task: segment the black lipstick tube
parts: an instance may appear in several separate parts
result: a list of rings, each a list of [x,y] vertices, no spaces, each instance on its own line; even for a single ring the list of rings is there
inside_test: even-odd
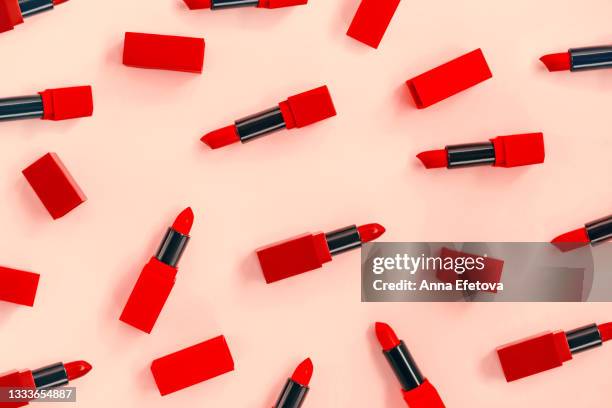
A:
[[[585,229],[590,240],[591,244],[594,244],[606,241],[612,238],[612,215],[605,217],[600,219],[589,223],[585,225]]]
[[[326,241],[331,255],[334,255],[349,251],[362,246],[362,241],[356,224],[348,227],[342,228],[325,234]]]
[[[41,95],[34,95],[30,96],[12,97],[0,99],[0,121],[7,121],[23,119],[42,118],[44,113],[43,101]]]
[[[54,4],[52,0],[19,0],[19,5],[23,18],[43,12],[51,10],[54,8]]]
[[[612,46],[596,46],[594,47],[573,48],[569,50],[570,58],[570,67],[571,71],[577,71],[597,69],[608,68],[612,68]]]
[[[576,354],[602,345],[603,341],[597,324],[591,324],[565,333],[571,353]]]
[[[287,382],[274,407],[275,408],[300,408],[302,405],[309,390],[309,387],[300,384],[294,381],[290,378]]]
[[[494,146],[492,142],[485,142],[481,143],[475,143],[455,145],[448,146],[445,148],[447,153],[448,168],[453,168],[484,165],[491,165],[495,163],[496,159]]]
[[[69,384],[68,376],[65,367],[63,363],[56,363],[51,365],[32,371],[32,376],[37,389],[46,389],[58,387]]]
[[[280,108],[281,107],[277,106],[275,107],[243,118],[236,121],[235,124],[237,132],[242,143],[245,143],[256,139],[263,136],[286,128],[286,124]]]
[[[170,227],[161,243],[155,256],[158,260],[172,267],[176,267],[180,260],[189,241],[190,237],[179,232]]]
[[[211,5],[211,9],[215,10],[216,9],[234,8],[241,7],[257,7],[259,4],[259,0],[212,0]]]
[[[400,344],[393,348],[382,352],[391,366],[404,391],[409,391],[418,388],[425,380],[417,365],[403,341],[400,341]]]

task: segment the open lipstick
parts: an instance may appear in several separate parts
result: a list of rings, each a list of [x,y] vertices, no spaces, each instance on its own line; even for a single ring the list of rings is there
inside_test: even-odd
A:
[[[184,0],[190,10],[201,9],[213,9],[211,10],[244,7],[251,7],[273,9],[307,4],[309,0]]]
[[[0,33],[11,30],[17,25],[23,23],[24,19],[31,16],[45,11],[52,10],[55,6],[68,1],[66,0],[0,0]]]
[[[534,164],[543,163],[545,158],[544,142],[542,133],[531,133],[496,137],[487,142],[445,146],[445,149],[428,151],[420,153],[417,156],[427,169],[444,167],[451,168],[484,165],[490,165],[507,168]]]
[[[612,339],[612,322],[600,325],[593,324],[566,332],[560,331],[548,332],[502,346],[497,349],[497,353],[506,379],[509,382],[562,366],[564,362],[571,360],[574,354],[601,346],[603,342]]]
[[[309,233],[258,249],[257,254],[266,282],[271,283],[313,270],[321,268],[323,264],[332,261],[332,256],[360,247],[365,243],[375,240],[385,232],[385,228],[381,225],[376,223],[359,226],[350,226],[327,233],[320,232],[315,234]]]
[[[189,234],[194,221],[194,215],[191,208],[186,208],[178,216],[172,226],[168,230],[156,253],[144,267],[137,281],[121,315],[120,320],[147,333],[151,332],[174,285],[178,270],[177,266],[190,238]]]
[[[566,52],[550,54],[544,56],[540,58],[542,62],[550,72],[565,71],[580,71],[607,68],[612,68],[612,46],[601,46],[577,48],[570,49]]]
[[[22,119],[34,119],[53,120],[55,121],[90,116],[93,114],[93,105],[92,90],[91,86],[79,86],[66,88],[50,89],[40,92],[36,95],[4,98],[0,99],[0,121],[6,121]]]
[[[336,111],[327,86],[323,86],[291,97],[275,107],[237,121],[232,125],[211,132],[202,137],[201,141],[214,150],[237,142],[245,143],[273,132],[285,129],[301,128],[336,115]]]
[[[554,238],[551,242],[559,249],[564,252],[570,251],[584,246],[597,244],[608,240],[612,238],[612,215],[588,223],[583,227],[563,234]]]
[[[288,380],[276,403],[273,408],[300,408],[302,405],[309,390],[309,384],[313,374],[313,366],[312,361],[308,358],[298,365],[293,374]]]
[[[5,392],[9,389],[34,389],[41,390],[59,387],[66,385],[70,382],[86,375],[93,368],[87,361],[76,361],[64,364],[60,363],[53,364],[36,370],[14,371],[8,373],[0,378],[0,386]],[[20,407],[28,405],[28,400],[19,399],[14,402],[4,403],[0,403],[0,406],[16,407]]]
[[[410,408],[446,408],[436,389],[422,374],[403,341],[399,340],[392,328],[386,323],[377,322],[375,326],[376,335],[379,342],[383,349],[383,353],[393,370],[402,387],[403,396],[405,401]]]

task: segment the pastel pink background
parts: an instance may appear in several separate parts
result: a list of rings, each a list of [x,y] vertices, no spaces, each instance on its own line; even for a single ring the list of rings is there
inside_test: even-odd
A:
[[[394,326],[449,407],[600,407],[610,399],[612,346],[586,353],[559,369],[512,384],[505,383],[492,350],[498,345],[549,329],[565,329],[612,319],[610,304],[360,304],[359,252],[341,255],[322,270],[266,286],[253,256],[257,247],[307,231],[325,231],[355,223],[380,222],[388,228],[385,241],[458,240],[544,241],[610,212],[612,72],[547,74],[537,59],[544,53],[610,42],[610,0],[403,1],[378,51],[344,36],[359,0],[311,0],[309,6],[278,10],[188,11],[180,0],[73,0],[0,36],[2,96],[29,94],[48,88],[84,84],[94,85],[95,113],[92,118],[62,122],[32,121],[2,123],[0,142],[0,264],[42,273],[35,308],[0,304],[1,370],[37,367],[60,360],[88,359],[95,369],[78,383],[78,407],[270,407],[296,364],[309,355],[316,366],[307,407],[403,407],[398,385],[374,341],[373,322],[383,319]],[[177,283],[152,335],[145,335],[117,321],[135,279],[177,213],[190,204],[197,214],[192,240],[181,264]],[[202,134],[324,83],[331,87],[339,116],[308,128],[274,135],[253,143],[212,152],[198,141]],[[485,140],[495,135],[544,131],[548,158],[544,165],[512,169],[477,168],[454,171],[425,171],[414,157],[420,151],[449,144]],[[147,367],[154,358],[220,334],[226,334],[236,362],[235,372],[161,399]],[[122,38],[125,30],[206,37],[205,73],[199,75],[128,68],[121,65]],[[495,78],[451,99],[422,111],[415,110],[403,81],[480,46],[484,50]],[[64,218],[53,222],[22,177],[21,170],[48,150],[58,153],[90,199]]]

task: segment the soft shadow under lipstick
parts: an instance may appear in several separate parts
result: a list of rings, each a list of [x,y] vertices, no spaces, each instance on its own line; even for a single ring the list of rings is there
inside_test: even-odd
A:
[[[187,208],[178,215],[173,224],[168,230],[156,253],[145,266],[138,279],[121,315],[120,320],[147,333],[151,332],[175,283],[178,270],[177,266],[190,238],[189,234],[194,221],[194,215],[191,208]]]
[[[402,387],[403,396],[405,401],[410,408],[446,408],[436,389],[422,374],[403,341],[399,340],[396,334],[390,326],[385,323],[377,322],[375,326],[376,335],[380,344],[383,349],[383,353],[393,370]]]
[[[309,390],[309,384],[313,374],[313,365],[311,359],[308,358],[298,365],[293,374],[288,380],[276,403],[273,408],[300,408],[302,405]]]
[[[540,60],[550,72],[565,71],[580,71],[607,68],[612,68],[612,46],[602,46],[575,48],[570,49],[568,52],[555,53],[546,55],[540,58]]]
[[[564,252],[570,251],[590,244],[593,245],[606,241],[612,238],[612,215],[591,222],[582,227],[558,236],[551,241],[557,248]]]

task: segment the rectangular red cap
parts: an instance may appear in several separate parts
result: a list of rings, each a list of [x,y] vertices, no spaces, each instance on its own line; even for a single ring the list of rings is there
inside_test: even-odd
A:
[[[420,75],[406,82],[416,104],[419,109],[425,108],[478,84],[493,77],[481,49],[478,49],[471,52]]]
[[[40,276],[39,274],[13,269],[0,266],[0,300],[27,306],[33,306],[38,286]]]
[[[23,18],[19,4],[18,0],[0,0],[0,33],[12,30],[14,26],[23,23]]]
[[[57,219],[63,216],[81,204],[86,201],[86,197],[59,158],[55,153],[48,153],[22,171],[23,174],[45,207],[53,218]]]
[[[201,73],[203,69],[205,46],[205,42],[203,38],[199,38],[151,34],[130,32],[126,32],[125,36],[123,58],[123,64],[130,67],[169,70],[196,73]]]
[[[162,396],[172,393],[210,379],[234,370],[234,361],[224,336],[220,336],[184,349],[152,361],[151,370],[158,388]]]
[[[572,359],[572,357],[565,333],[560,331],[554,333],[548,332],[515,342],[502,346],[497,349],[497,353],[506,379],[509,382],[561,366],[564,362]]]
[[[287,129],[297,128],[301,128],[334,116],[337,114],[331,95],[327,86],[323,86],[295,95],[291,96],[285,101],[279,104]]]
[[[490,140],[494,145],[496,160],[495,167],[513,167],[543,163],[545,159],[545,148],[544,144],[543,133],[531,133],[529,134],[524,134],[504,136],[499,136]]]
[[[347,35],[374,48],[378,47],[399,5],[400,0],[362,0],[362,1],[356,13],[348,30]]]
[[[177,272],[176,268],[174,268],[152,257],[142,271],[133,289],[121,315],[120,320],[147,333],[151,332],[174,286]]]

